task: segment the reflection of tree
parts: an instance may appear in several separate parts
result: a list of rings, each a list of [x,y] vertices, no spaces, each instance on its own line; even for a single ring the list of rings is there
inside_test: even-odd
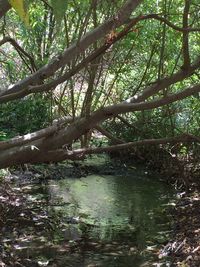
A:
[[[53,187],[50,193],[52,198],[62,197],[64,202],[70,199],[71,204],[61,208],[63,209],[64,216],[78,216],[80,215],[82,223],[85,226],[87,234],[98,239],[107,240],[124,240],[124,242],[133,242],[141,248],[144,248],[146,238],[157,233],[157,228],[154,211],[159,207],[160,203],[157,199],[159,194],[162,194],[161,185],[140,177],[121,177],[117,176],[99,177],[93,175],[82,179],[76,180],[69,179],[67,182],[61,181],[57,183],[57,187]]]
[[[115,199],[119,200],[118,211],[119,214],[123,214],[124,218],[131,227],[135,227],[136,230],[133,234],[133,241],[135,237],[136,242],[141,248],[145,246],[145,240],[149,237],[154,236],[158,231],[158,225],[156,221],[157,214],[160,209],[161,200],[159,200],[159,195],[162,195],[163,190],[165,193],[165,197],[162,197],[162,202],[164,202],[166,197],[166,188],[162,188],[162,184],[158,182],[153,182],[151,179],[150,181],[145,178],[141,179],[141,177],[128,177],[126,178],[116,179],[112,181],[115,183]],[[131,232],[129,228],[129,234]]]
[[[76,199],[70,190],[70,188],[69,184],[67,180],[62,180],[62,181],[50,183],[48,189],[48,193],[50,201],[53,204],[59,203],[57,202],[59,199],[60,207],[60,211],[61,209],[63,213],[66,213],[67,217],[72,216],[77,216],[79,207],[79,205]],[[62,204],[67,204],[63,206]]]

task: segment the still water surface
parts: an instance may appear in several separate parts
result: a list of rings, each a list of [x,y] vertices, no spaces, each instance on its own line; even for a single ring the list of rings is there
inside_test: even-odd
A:
[[[157,248],[162,247],[166,240],[170,231],[170,219],[164,211],[166,207],[173,198],[173,190],[153,175],[148,175],[144,169],[140,167],[126,167],[129,169],[124,174],[120,170],[113,175],[88,175],[87,177],[75,178],[66,177],[65,179],[57,180],[49,180],[40,196],[46,198],[48,203],[47,208],[49,215],[52,211],[55,217],[57,213],[61,221],[62,228],[59,233],[57,230],[52,236],[56,244],[62,244],[64,253],[58,254],[54,251],[43,250],[43,258],[49,260],[53,259],[55,266],[72,267],[92,267],[96,266],[109,267],[127,267],[152,266],[156,259]],[[69,250],[69,245],[74,248]]]

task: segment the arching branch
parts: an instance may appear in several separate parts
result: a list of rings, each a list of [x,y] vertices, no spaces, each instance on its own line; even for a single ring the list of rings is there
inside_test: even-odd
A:
[[[15,48],[19,55],[22,59],[24,62],[24,58],[20,55],[24,55],[29,60],[30,64],[31,67],[27,66],[33,71],[36,71],[37,69],[37,68],[34,61],[33,57],[24,50],[13,38],[9,37],[4,37],[0,42],[0,46],[1,46],[8,42]],[[25,64],[27,65],[26,61]]]
[[[187,32],[183,32],[183,43],[182,48],[183,46],[183,66],[182,68],[186,70],[189,68],[190,64],[190,60],[189,45],[189,33]],[[183,27],[186,28],[188,27],[189,12],[190,8],[190,0],[185,0],[185,6],[183,16]]]
[[[124,24],[131,14],[142,1],[143,0],[127,0],[120,10],[110,19],[106,21],[102,24],[93,30],[87,33],[79,40],[66,49],[62,54],[58,56],[54,59],[48,64],[44,66],[36,72],[25,79],[19,82],[10,89],[8,90],[4,90],[0,95],[1,96],[15,93],[21,90],[25,90],[30,84],[34,85],[38,84],[42,84],[44,80],[50,77],[59,69],[64,66],[68,64],[75,58],[81,54],[91,45],[98,40],[104,37],[112,30],[119,27]]]

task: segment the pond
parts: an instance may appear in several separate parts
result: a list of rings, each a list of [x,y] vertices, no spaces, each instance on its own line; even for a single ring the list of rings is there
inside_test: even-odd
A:
[[[119,169],[115,170],[115,174],[90,174],[84,177],[77,178],[67,177],[64,179],[48,180],[45,185],[32,185],[28,193],[31,198],[39,200],[46,204],[44,206],[45,215],[58,220],[59,227],[52,231],[48,240],[41,237],[40,242],[33,240],[23,243],[24,248],[23,253],[31,255],[38,259],[40,266],[91,267],[97,266],[110,267],[122,267],[153,266],[156,261],[156,256],[160,247],[167,241],[170,233],[170,219],[165,210],[173,199],[174,193],[171,187],[160,181],[156,175],[149,175],[145,169],[141,167],[129,166],[124,166],[126,171]],[[105,160],[98,161],[98,167],[105,166]],[[54,246],[47,245],[51,242]],[[43,249],[34,249],[38,247]]]

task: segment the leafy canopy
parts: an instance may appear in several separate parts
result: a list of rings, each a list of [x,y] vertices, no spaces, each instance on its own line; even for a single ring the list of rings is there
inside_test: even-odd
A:
[[[29,16],[28,11],[29,5],[31,1],[23,0],[9,0],[9,2],[11,5],[15,10],[27,27],[29,27]],[[65,0],[50,0],[49,3],[53,10],[54,15],[58,25],[60,24],[67,8],[67,1]]]

